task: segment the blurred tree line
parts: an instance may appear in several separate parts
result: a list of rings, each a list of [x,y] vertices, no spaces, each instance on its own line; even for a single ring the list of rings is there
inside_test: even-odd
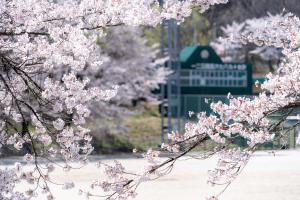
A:
[[[208,11],[202,15],[212,24],[216,27],[218,36],[221,32],[220,27],[230,24],[234,21],[241,23],[247,19],[252,18],[259,18],[265,16],[269,13],[274,15],[283,12],[291,12],[298,16],[300,12],[299,0],[231,0],[226,4],[222,4],[212,6]]]

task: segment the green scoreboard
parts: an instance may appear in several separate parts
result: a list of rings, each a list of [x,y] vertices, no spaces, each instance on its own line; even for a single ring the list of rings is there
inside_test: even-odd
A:
[[[181,69],[180,76],[180,82],[181,86],[182,94],[226,94],[229,92],[233,94],[252,94],[251,66],[244,64],[232,64],[226,63],[222,64],[208,63],[198,63],[191,66],[191,69]]]
[[[236,63],[223,63],[220,58],[210,46],[202,46],[196,45],[194,46],[185,47],[180,53],[180,62],[181,66],[179,74],[180,82],[180,112],[183,118],[187,118],[188,114],[188,111],[198,112],[205,111],[209,113],[211,112],[209,104],[205,103],[205,99],[209,99],[212,101],[220,101],[226,102],[227,100],[226,96],[229,92],[233,95],[240,96],[238,95],[247,96],[252,95],[252,87],[253,83],[252,78],[252,67],[250,64]],[[174,110],[176,113],[176,109],[171,106],[168,109]]]
[[[180,74],[181,94],[204,94],[227,95],[229,92],[234,95],[252,95],[252,69],[251,65],[247,64],[229,63],[223,63],[212,48],[208,46],[191,46],[183,49],[180,54],[180,58],[181,66]]]

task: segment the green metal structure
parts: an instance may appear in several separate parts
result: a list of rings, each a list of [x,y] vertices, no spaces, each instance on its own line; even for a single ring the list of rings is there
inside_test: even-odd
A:
[[[226,96],[229,92],[233,95],[252,95],[252,87],[253,83],[252,76],[252,66],[248,64],[228,63],[223,63],[219,56],[216,53],[210,46],[205,46],[196,45],[192,46],[186,47],[179,53],[179,58],[181,67],[179,72],[180,76],[180,114],[185,120],[188,116],[188,112],[192,111],[196,113],[202,111],[211,112],[209,104],[207,104],[205,99],[210,99],[210,101],[221,101],[226,102],[227,100]],[[172,114],[177,112],[177,110],[171,110],[172,116],[176,116]],[[169,89],[165,88],[165,92]],[[167,93],[165,93],[166,97]]]

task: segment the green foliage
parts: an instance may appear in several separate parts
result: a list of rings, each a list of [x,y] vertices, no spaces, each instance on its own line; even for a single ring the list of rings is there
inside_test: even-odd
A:
[[[105,154],[124,153],[131,153],[134,148],[133,144],[129,141],[126,137],[113,134],[108,134],[103,136],[102,135],[101,139],[94,139],[93,142],[92,142],[95,149],[95,152],[98,154]]]
[[[98,37],[96,42],[97,44],[98,45],[99,45],[101,49],[106,49],[106,45],[104,41],[100,38]]]
[[[144,36],[143,36],[146,40],[146,45],[150,47],[154,45],[155,44],[160,44],[161,40],[161,26],[157,26],[155,27],[146,27],[144,30]]]
[[[93,145],[95,149],[94,153],[99,154],[129,153],[131,153],[134,148],[140,151],[144,151],[151,147],[158,147],[160,144],[160,116],[157,105],[145,104],[144,107],[144,111],[135,115],[128,117],[125,121],[125,126],[129,132],[125,134],[108,134],[109,131],[104,129],[100,131],[97,129],[95,124],[91,122],[89,123],[88,128],[92,129],[93,141]],[[115,121],[111,121],[103,122],[100,123],[118,123]]]
[[[158,111],[158,107],[159,106],[155,105],[146,104],[143,112],[140,114],[135,115],[127,119],[125,123],[126,126],[129,130],[128,137],[130,141],[134,144],[135,148],[143,150],[146,150],[151,147],[155,147],[159,146],[161,142],[160,137],[160,125],[161,121],[160,115]]]
[[[199,13],[199,11],[194,10],[192,16],[188,18],[182,23],[180,25],[180,43],[182,47],[187,46],[194,44],[208,45],[211,40],[213,35],[212,33],[212,29],[211,25],[208,20]],[[158,26],[153,28],[151,27],[146,27],[144,30],[144,38],[145,38],[147,42],[146,41],[147,46],[151,46],[155,44],[160,44],[161,42],[161,26]],[[167,43],[167,41],[164,42]]]
[[[187,18],[184,23],[181,24],[180,35],[181,33],[181,45],[184,46],[188,46],[192,44],[195,44],[208,45],[211,40],[213,35],[212,32],[212,28],[208,20],[199,13],[199,11],[194,10],[191,16],[192,17]]]

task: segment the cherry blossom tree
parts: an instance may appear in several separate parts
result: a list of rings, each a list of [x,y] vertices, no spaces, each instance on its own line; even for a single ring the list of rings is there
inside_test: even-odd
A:
[[[93,86],[88,78],[80,74],[84,69],[100,66],[104,61],[104,57],[100,54],[101,50],[96,44],[96,38],[105,34],[104,27],[123,25],[156,25],[163,19],[174,18],[179,21],[190,14],[193,6],[198,5],[203,12],[210,4],[222,3],[226,1],[167,1],[161,10],[156,1],[38,1],[1,0],[0,21],[1,72],[0,76],[1,84],[1,145],[16,149],[26,149],[25,160],[33,163],[34,167],[29,171],[22,171],[19,164],[10,169],[0,169],[0,194],[2,199],[28,199],[34,195],[35,190],[28,190],[23,194],[16,191],[15,186],[20,179],[36,185],[46,194],[48,199],[54,199],[47,184],[61,184],[64,189],[75,187],[73,182],[57,183],[51,179],[51,173],[54,169],[52,157],[60,155],[65,161],[63,168],[67,171],[73,169],[69,161],[78,161],[85,164],[92,149],[90,142],[89,130],[82,126],[90,113],[87,104],[92,101],[106,101],[115,95],[115,88],[108,90]],[[216,147],[200,154],[195,158],[204,159],[217,154],[220,158],[215,169],[211,170],[208,182],[212,184],[224,184],[226,188],[236,177],[247,163],[253,153],[259,145],[285,135],[287,131],[278,132],[277,130],[299,105],[299,29],[300,19],[292,14],[270,16],[254,30],[239,33],[231,37],[232,41],[244,43],[249,42],[257,45],[274,46],[282,49],[285,59],[277,71],[267,76],[268,80],[261,87],[265,90],[255,98],[239,97],[235,98],[228,95],[229,103],[215,102],[210,105],[215,114],[209,116],[205,113],[197,114],[199,122],[186,124],[185,134],[173,133],[169,135],[174,144],[162,144],[162,149],[174,153],[169,159],[160,159],[158,151],[150,150],[144,155],[148,163],[141,172],[130,173],[117,161],[112,165],[99,163],[107,176],[91,184],[93,188],[99,187],[107,193],[106,199],[125,199],[136,195],[135,190],[140,183],[151,180],[169,173],[176,161],[210,138],[216,143]],[[238,135],[246,139],[249,147],[243,150],[229,148],[233,138]],[[267,118],[275,113],[280,113],[280,119],[274,123]],[[80,191],[88,197],[94,195],[86,191]],[[210,200],[219,198],[220,193],[209,198]]]
[[[224,62],[249,62],[249,55],[253,55],[264,61],[268,63],[269,67],[269,71],[275,72],[275,70],[272,63],[278,63],[282,57],[281,50],[283,49],[272,46],[258,46],[252,43],[243,44],[237,41],[229,40],[227,39],[231,37],[233,38],[236,36],[241,34],[245,35],[249,35],[257,29],[265,25],[265,19],[271,17],[280,17],[279,14],[274,16],[270,14],[266,17],[248,19],[241,23],[234,22],[231,24],[221,28],[224,36],[216,38],[214,41],[210,42],[212,46],[221,57]]]
[[[115,89],[107,90],[92,85],[88,78],[79,73],[90,67],[96,67],[104,62],[104,57],[100,54],[101,50],[96,44],[96,37],[103,36],[105,27],[121,25],[155,25],[165,18],[173,18],[180,20],[189,15],[191,7],[198,3],[203,11],[212,3],[221,3],[225,1],[167,1],[164,8],[160,9],[156,1],[57,1],[7,1],[1,0],[1,20],[0,42],[1,54],[1,145],[16,149],[26,149],[25,160],[33,163],[34,167],[29,171],[22,171],[19,163],[10,169],[0,169],[1,187],[0,195],[2,199],[28,199],[34,195],[35,190],[27,190],[26,194],[16,192],[15,187],[19,180],[24,180],[31,184],[35,184],[46,194],[48,199],[54,199],[47,184],[61,184],[66,190],[75,186],[73,182],[57,183],[51,179],[51,173],[54,169],[52,157],[61,155],[65,162],[63,168],[67,171],[72,169],[70,161],[78,161],[83,164],[87,162],[87,157],[92,150],[90,143],[91,138],[88,134],[89,130],[82,126],[90,113],[87,104],[92,101],[106,101],[115,95]],[[285,59],[275,73],[267,76],[268,80],[260,86],[265,90],[258,96],[253,98],[227,96],[230,103],[215,102],[210,105],[215,114],[209,116],[205,113],[197,114],[199,122],[186,124],[185,134],[173,133],[169,136],[175,143],[162,145],[162,149],[174,153],[169,159],[160,159],[158,151],[150,150],[144,155],[148,163],[141,172],[130,173],[117,161],[112,165],[98,163],[107,176],[91,184],[93,188],[99,187],[107,193],[106,199],[125,199],[136,195],[135,190],[140,183],[151,180],[169,173],[176,161],[210,138],[216,143],[216,147],[200,154],[195,158],[204,159],[217,154],[219,158],[216,168],[209,172],[209,184],[224,184],[226,188],[236,177],[247,163],[258,146],[289,133],[285,130],[280,132],[276,131],[287,119],[299,105],[299,29],[300,19],[292,14],[284,15],[265,17],[265,23],[261,24],[254,30],[244,32],[242,31],[231,37],[231,41],[242,43],[250,42],[260,46],[274,46],[282,49]],[[229,148],[233,138],[238,135],[246,139],[249,147],[243,150]],[[275,113],[280,114],[280,119],[273,123],[268,117]],[[86,191],[80,191],[88,197],[94,195]],[[220,193],[209,198],[210,200],[219,198]],[[296,123],[292,128],[300,123]]]
[[[15,191],[15,186],[19,180],[23,180],[43,191],[49,200],[54,198],[47,184],[61,184],[65,190],[74,187],[73,182],[57,183],[51,179],[50,173],[54,170],[53,157],[61,157],[65,163],[63,167],[65,171],[72,169],[70,162],[75,161],[86,164],[88,155],[94,150],[90,143],[91,139],[88,129],[84,127],[85,119],[90,116],[89,104],[96,101],[107,101],[116,95],[116,85],[98,85],[94,86],[90,79],[83,71],[99,67],[103,64],[106,59],[97,43],[97,39],[105,36],[105,29],[109,27],[124,25],[136,26],[140,25],[155,26],[165,19],[174,19],[180,21],[191,14],[192,8],[197,7],[202,12],[208,9],[210,5],[227,2],[227,0],[188,0],[184,1],[172,0],[166,0],[161,8],[157,0],[80,0],[76,1],[70,0],[30,0],[26,1],[16,0],[0,0],[0,90],[1,122],[0,145],[17,150],[25,149],[24,160],[34,165],[30,171],[22,171],[19,163],[12,169],[1,169],[0,174],[1,182],[0,199],[29,199],[36,194],[34,189],[28,189],[25,194]],[[122,185],[125,179],[118,173],[123,173],[123,167],[117,162],[114,167],[107,167],[106,171],[110,181],[123,181],[113,185],[119,199],[134,195],[132,193],[122,193],[131,182]],[[155,153],[149,151],[146,155],[155,167]],[[111,190],[110,184],[104,184],[107,189]],[[150,80],[147,84],[152,84]]]
[[[141,107],[137,104],[147,101],[155,103],[157,100],[157,95],[154,95],[153,91],[159,88],[159,84],[165,83],[166,76],[170,74],[170,71],[161,64],[166,59],[158,59],[157,56],[159,52],[158,44],[149,47],[146,45],[146,41],[143,37],[143,29],[139,27],[118,26],[109,28],[106,32],[106,37],[99,39],[98,43],[101,47],[102,54],[107,56],[107,60],[103,64],[96,68],[86,68],[81,74],[90,78],[91,85],[96,86],[101,86],[107,88],[111,87],[113,85],[118,85],[118,95],[114,96],[110,101],[105,101],[97,102],[92,105],[92,114],[96,116],[97,121],[102,121],[106,119],[113,119],[115,122],[119,132],[126,130],[122,123],[123,119],[129,115],[134,113],[132,108],[135,107],[135,111]],[[99,123],[96,128],[98,129],[102,126],[106,127],[103,123]]]
[[[224,27],[220,27],[224,35],[223,37],[219,37],[214,40],[210,44],[221,58],[223,62],[236,62],[244,60],[244,57],[243,44],[235,42],[227,39],[230,37],[232,37],[238,34],[244,29],[246,22],[240,24],[235,22],[234,22],[230,25],[228,25]]]

